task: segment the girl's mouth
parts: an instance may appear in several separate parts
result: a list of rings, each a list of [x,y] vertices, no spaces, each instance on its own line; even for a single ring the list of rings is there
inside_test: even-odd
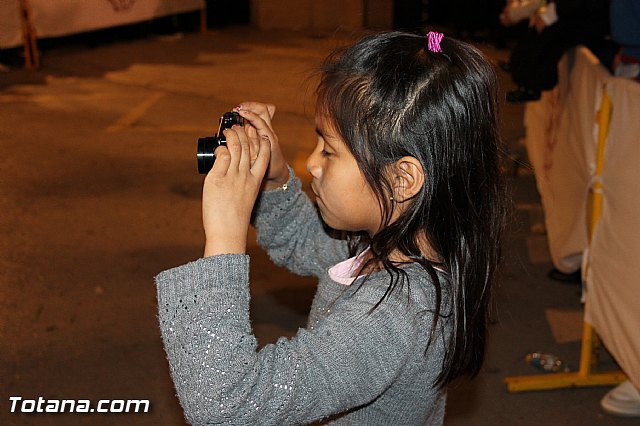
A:
[[[318,195],[318,191],[312,185],[311,188],[315,196],[316,200],[315,200],[317,205],[319,206],[322,204],[323,204],[322,198]]]

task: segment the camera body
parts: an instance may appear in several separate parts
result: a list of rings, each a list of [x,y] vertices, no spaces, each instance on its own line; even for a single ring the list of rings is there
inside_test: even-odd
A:
[[[235,125],[244,125],[244,119],[236,112],[226,112],[221,118],[220,116],[218,131],[213,137],[203,137],[198,139],[197,146],[197,154],[198,170],[200,174],[207,174],[211,169],[215,161],[215,151],[218,147],[223,145],[226,146],[226,138],[223,133],[224,130],[230,128]]]

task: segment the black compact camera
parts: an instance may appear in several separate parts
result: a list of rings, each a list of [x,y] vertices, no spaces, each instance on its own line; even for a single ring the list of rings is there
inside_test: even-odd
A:
[[[200,174],[207,174],[213,166],[215,159],[215,151],[219,146],[226,145],[226,138],[223,133],[224,130],[230,128],[236,124],[242,126],[244,123],[244,119],[236,112],[227,112],[219,119],[219,127],[217,133],[212,137],[203,137],[198,139],[197,148],[197,154],[198,170]]]

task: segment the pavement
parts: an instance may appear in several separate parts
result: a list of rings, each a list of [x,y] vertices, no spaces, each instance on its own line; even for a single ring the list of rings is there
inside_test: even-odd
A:
[[[199,258],[203,249],[200,203],[202,178],[196,170],[195,140],[214,132],[218,116],[244,100],[270,101],[278,106],[274,123],[286,155],[308,190],[309,179],[304,164],[314,145],[313,98],[319,62],[330,50],[350,41],[356,34],[337,33],[265,32],[246,27],[232,27],[201,33],[180,33],[97,43],[65,42],[43,51],[41,70],[31,72],[15,66],[0,72],[0,358],[0,425],[180,425],[185,423],[172,384],[158,329],[153,277],[162,270]],[[632,425],[638,420],[616,418],[602,412],[598,402],[609,387],[509,393],[504,382],[506,376],[544,373],[524,361],[528,353],[539,351],[556,354],[573,371],[579,366],[581,315],[580,287],[551,281],[546,275],[550,265],[539,198],[522,143],[522,105],[502,105],[502,134],[506,144],[504,169],[509,181],[514,206],[500,283],[497,287],[486,362],[477,379],[454,383],[450,388],[445,425]],[[297,277],[271,264],[250,233],[252,316],[254,331],[261,346],[284,336],[293,336],[305,323],[315,284],[314,279]],[[53,399],[112,400],[149,399],[150,413],[11,413],[11,396],[26,400]],[[507,59],[508,52],[485,45],[478,45],[495,61]],[[603,348],[597,369],[617,368]],[[507,75],[501,73],[503,93],[512,88]]]

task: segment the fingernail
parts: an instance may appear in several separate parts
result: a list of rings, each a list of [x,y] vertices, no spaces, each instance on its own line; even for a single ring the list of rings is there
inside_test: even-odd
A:
[[[238,111],[242,110],[242,104],[237,105],[234,109],[235,111],[240,112]]]

